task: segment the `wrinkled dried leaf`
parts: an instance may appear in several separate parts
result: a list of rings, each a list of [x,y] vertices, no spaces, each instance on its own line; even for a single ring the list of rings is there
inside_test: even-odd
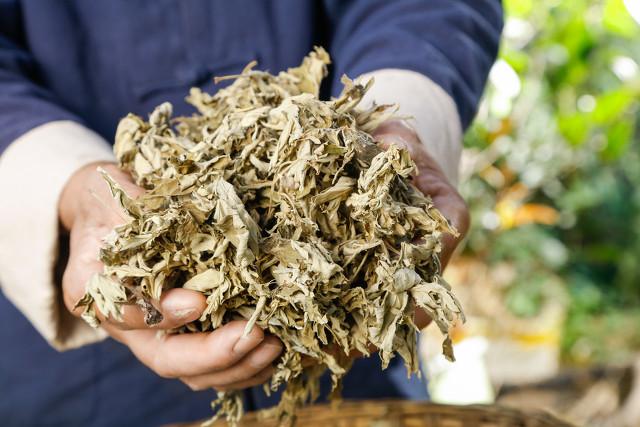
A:
[[[445,335],[444,353],[453,360],[448,330],[463,313],[448,284],[439,275],[440,234],[455,232],[426,197],[406,180],[416,169],[407,152],[392,145],[384,153],[367,133],[394,114],[390,106],[374,106],[364,111],[356,107],[372,82],[365,87],[343,77],[344,91],[337,100],[318,101],[320,83],[330,59],[325,51],[319,48],[304,59],[302,66],[276,76],[252,69],[253,63],[228,87],[211,96],[194,87],[187,100],[200,111],[191,117],[171,119],[172,106],[165,102],[151,114],[148,122],[131,114],[119,123],[114,150],[122,167],[130,170],[137,183],[148,191],[134,201],[103,171],[115,199],[133,220],[116,228],[106,239],[99,258],[106,264],[105,274],[94,276],[87,286],[87,294],[77,305],[87,307],[84,316],[94,327],[98,325],[95,309],[118,320],[122,305],[134,299],[153,313],[162,291],[179,286],[206,294],[208,307],[199,320],[172,333],[209,331],[237,318],[250,321],[246,333],[254,323],[282,340],[285,350],[267,390],[286,385],[280,404],[264,413],[286,423],[295,419],[295,408],[319,396],[318,377],[327,369],[331,370],[334,386],[332,397],[338,397],[342,379],[353,360],[335,357],[335,348],[347,354],[355,350],[368,354],[370,344],[377,346],[383,369],[396,352],[403,357],[410,373],[418,370],[414,307],[423,307]],[[215,404],[233,425],[243,414],[238,392],[221,393]],[[302,355],[316,360],[318,365],[302,368]]]

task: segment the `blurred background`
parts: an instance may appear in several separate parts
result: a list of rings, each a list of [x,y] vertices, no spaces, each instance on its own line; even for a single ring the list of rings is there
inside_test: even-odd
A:
[[[640,85],[640,0],[503,0],[506,15],[502,46],[474,125],[466,135],[460,188],[470,207],[473,226],[457,258],[444,274],[462,300],[468,322],[455,330],[457,364],[449,364],[438,356],[440,341],[435,331],[433,339],[423,340],[434,401],[453,403],[496,403],[545,409],[562,418],[581,425],[640,426],[640,374],[634,366],[640,364],[640,142],[637,137]]]

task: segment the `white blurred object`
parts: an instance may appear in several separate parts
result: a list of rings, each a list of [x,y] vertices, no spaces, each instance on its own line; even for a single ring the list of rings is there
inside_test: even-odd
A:
[[[498,59],[494,64],[490,71],[489,78],[490,81],[499,92],[508,98],[512,99],[518,96],[521,90],[521,84],[520,79],[516,71],[511,66],[509,63],[502,59]]]
[[[636,76],[638,72],[638,66],[636,62],[631,58],[626,56],[618,56],[613,59],[611,66],[612,70],[621,81],[626,81],[630,80]]]
[[[449,362],[440,354],[432,356],[426,361],[426,369],[428,377],[429,391],[433,402],[447,404],[492,404],[495,400],[495,395],[489,377],[484,357],[488,347],[488,340],[480,335],[464,339],[454,346],[454,351],[456,362]]]
[[[488,362],[487,367],[492,383],[499,387],[503,385],[519,385],[530,384],[548,380],[559,373],[559,346],[554,343],[526,343],[521,340],[510,338],[493,339],[487,355]]]
[[[628,12],[635,21],[640,24],[640,0],[623,0],[624,5]]]
[[[511,41],[514,45],[514,49],[521,49],[528,43],[529,43],[536,33],[535,29],[532,24],[523,19],[508,17],[505,23],[503,31],[503,36]]]

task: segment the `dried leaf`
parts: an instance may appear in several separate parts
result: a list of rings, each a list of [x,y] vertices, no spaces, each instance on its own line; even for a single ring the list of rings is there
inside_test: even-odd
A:
[[[343,377],[353,360],[335,356],[335,348],[347,354],[355,350],[368,354],[368,345],[377,345],[383,369],[396,353],[403,357],[410,373],[418,371],[416,329],[413,319],[415,307],[424,307],[446,337],[442,350],[452,359],[449,329],[463,314],[449,286],[440,276],[441,233],[455,233],[430,200],[406,180],[416,168],[408,153],[392,144],[384,153],[367,133],[394,114],[391,106],[376,106],[363,110],[356,107],[373,81],[362,87],[343,76],[344,90],[339,98],[324,102],[318,99],[319,86],[330,58],[324,50],[318,47],[298,67],[274,76],[248,66],[231,85],[212,96],[194,88],[187,99],[200,113],[173,120],[171,104],[161,104],[146,121],[131,114],[122,120],[118,129],[114,150],[120,162],[148,192],[133,201],[112,178],[103,173],[116,200],[132,220],[114,229],[105,239],[99,258],[106,264],[105,274],[92,277],[78,306],[87,306],[84,317],[96,327],[95,308],[118,319],[123,305],[136,300],[149,312],[149,323],[158,319],[154,304],[163,290],[179,287],[198,291],[207,296],[207,308],[199,320],[171,333],[210,331],[232,320],[246,319],[248,332],[254,324],[277,336],[286,347],[267,388],[273,390],[286,385],[279,405],[263,413],[282,423],[295,421],[295,408],[319,396],[318,377],[328,368],[333,378],[333,397],[338,399]],[[243,415],[240,394],[221,393],[216,403],[232,425]],[[302,367],[302,354],[316,360],[318,365]]]

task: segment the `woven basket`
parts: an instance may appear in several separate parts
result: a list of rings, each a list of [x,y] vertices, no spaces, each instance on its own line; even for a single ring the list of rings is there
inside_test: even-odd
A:
[[[384,399],[384,400],[343,401],[335,411],[327,404],[309,406],[298,410],[297,427],[414,427],[562,427],[572,427],[567,423],[559,420],[544,412],[485,405],[471,405],[465,406],[445,405],[421,402]],[[240,427],[274,427],[274,420],[259,421],[256,413],[249,413],[244,416],[239,424]],[[198,427],[200,423],[187,423],[170,426],[173,427]],[[219,419],[213,426],[226,427],[226,421]]]

